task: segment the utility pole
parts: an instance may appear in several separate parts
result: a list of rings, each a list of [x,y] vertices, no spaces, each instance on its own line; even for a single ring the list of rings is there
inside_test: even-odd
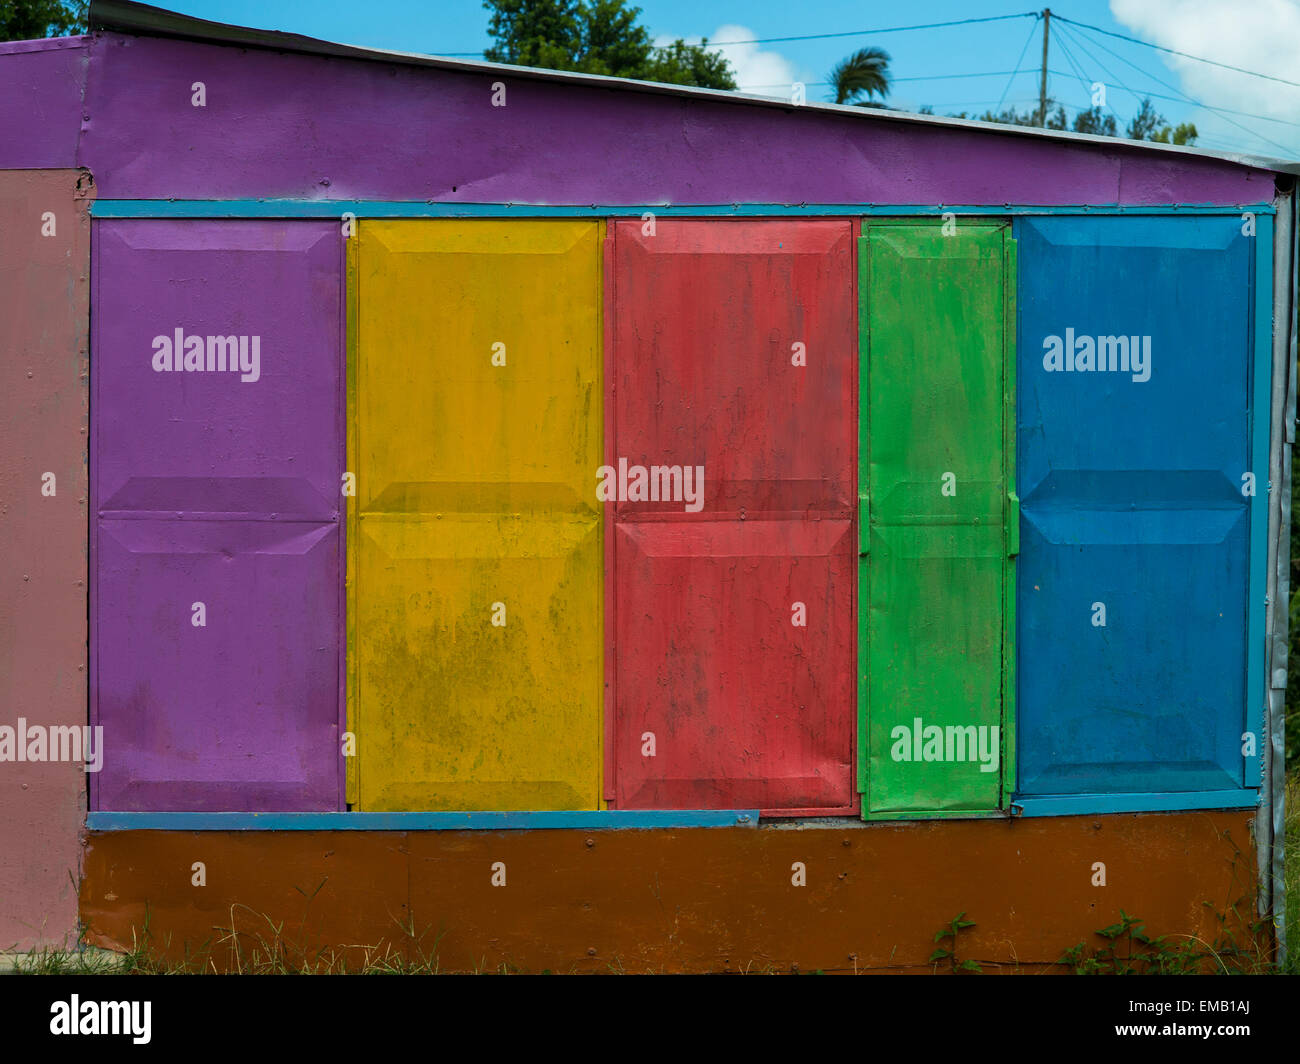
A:
[[[1047,110],[1047,83],[1049,32],[1051,13],[1050,8],[1045,8],[1041,15],[1044,21],[1043,32],[1042,59],[1040,81],[1040,92],[1039,127],[1045,127]]]

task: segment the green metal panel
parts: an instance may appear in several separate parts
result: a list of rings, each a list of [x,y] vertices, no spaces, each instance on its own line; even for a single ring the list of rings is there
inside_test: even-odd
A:
[[[860,783],[865,818],[996,814],[1009,790],[1006,754],[1015,747],[1004,726],[1011,718],[1011,630],[1007,610],[1018,527],[1018,506],[1009,489],[1014,442],[1010,270],[1014,246],[1007,225],[989,221],[865,223],[860,252],[861,401],[860,448]]]

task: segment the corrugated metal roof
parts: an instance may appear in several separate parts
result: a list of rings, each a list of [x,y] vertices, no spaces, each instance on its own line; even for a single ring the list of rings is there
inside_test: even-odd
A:
[[[1225,152],[1032,127],[1025,127],[882,109],[820,103],[793,104],[788,101],[731,91],[672,85],[630,79],[433,56],[334,43],[292,33],[241,27],[200,19],[129,0],[92,0],[89,11],[90,29],[148,36],[164,36],[218,44],[430,67],[484,75],[499,74],[580,85],[594,88],[650,93],[743,106],[756,106],[848,116],[867,121],[901,122],[982,131],[997,135],[1042,137],[1065,142],[1091,144],[1114,150],[1172,153],[1218,159],[1279,173],[1300,175],[1300,161],[1232,152]]]

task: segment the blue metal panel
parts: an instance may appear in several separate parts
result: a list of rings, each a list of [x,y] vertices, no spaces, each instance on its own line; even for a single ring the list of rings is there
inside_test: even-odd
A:
[[[1018,795],[1037,796],[1239,791],[1248,784],[1241,737],[1247,722],[1247,665],[1264,647],[1247,643],[1251,540],[1264,534],[1258,500],[1243,495],[1243,475],[1255,471],[1259,493],[1266,493],[1267,469],[1252,452],[1252,386],[1254,243],[1238,217],[1059,217],[1019,219],[1018,472],[1022,519],[1018,588],[1019,660]],[[1097,369],[1103,339],[1120,336],[1145,353],[1142,360],[1107,341],[1105,369]]]
[[[319,813],[174,812],[89,812],[86,827],[91,831],[143,830],[214,831],[364,830],[377,831],[474,830],[526,830],[559,829],[586,830],[717,827],[757,827],[760,812],[756,810],[678,810],[505,812],[341,812]]]

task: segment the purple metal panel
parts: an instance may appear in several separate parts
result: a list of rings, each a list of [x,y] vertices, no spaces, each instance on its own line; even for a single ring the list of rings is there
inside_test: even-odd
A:
[[[333,223],[108,221],[97,223],[95,234],[96,291],[95,340],[97,399],[96,504],[100,510],[241,513],[333,519],[338,515],[340,463],[340,344],[342,235]],[[203,339],[204,372],[154,371],[156,341],[163,338],[173,350],[180,329],[183,350],[193,338]],[[223,344],[210,352],[209,336],[247,338],[249,372],[207,369],[208,354],[229,355]]]
[[[329,810],[341,804],[342,565],[339,488],[343,464],[343,242],[339,227],[324,222],[100,222],[95,228],[94,262],[92,503],[98,518],[92,556],[91,722],[105,726],[106,764],[91,787],[96,809],[211,810]],[[172,350],[182,351],[184,370],[168,360]]]
[[[330,523],[253,520],[198,521],[101,519],[97,534],[96,629],[97,674],[94,679],[98,723],[104,724],[107,755],[98,781],[97,808],[116,810],[333,810],[338,808],[339,527]],[[192,626],[192,603],[204,602],[206,627]]]
[[[1117,145],[1113,148],[851,116],[777,112],[769,108],[482,74],[105,33],[96,37],[92,51],[88,112],[80,160],[95,172],[101,195],[116,198],[340,198],[577,204],[859,203],[939,204],[1246,203],[1272,198],[1271,174],[1217,159],[1160,156]],[[193,106],[193,82],[204,82],[207,106]],[[493,85],[506,84],[505,107],[492,106]]]
[[[73,37],[31,41],[0,43],[0,126],[0,169],[75,167],[88,60],[88,37]]]
[[[12,729],[0,768],[0,951],[72,944],[77,932],[77,886],[87,777],[84,760],[26,760],[33,748],[19,734],[48,736],[50,727],[82,729],[86,723],[86,370],[90,225],[76,170],[0,172],[0,451],[0,727]],[[25,760],[15,761],[20,746]]]

